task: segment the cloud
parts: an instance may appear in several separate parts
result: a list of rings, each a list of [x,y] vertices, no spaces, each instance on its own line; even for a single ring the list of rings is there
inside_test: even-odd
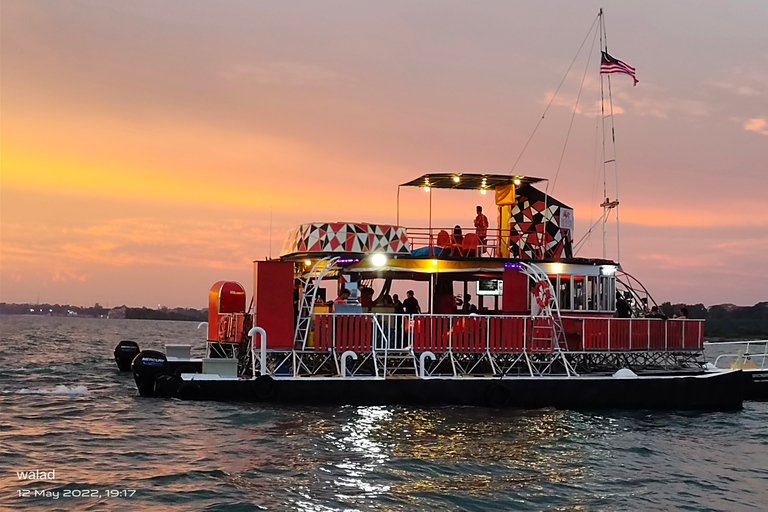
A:
[[[57,271],[59,270],[53,272],[51,279],[54,282],[58,282],[65,283],[75,281],[86,282],[87,278],[85,274],[80,274],[70,271]]]
[[[763,92],[755,88],[751,87],[747,85],[721,82],[711,83],[715,88],[723,89],[733,94],[738,96],[751,97],[761,96]]]
[[[763,62],[756,62],[752,65],[739,66],[735,66],[718,73],[721,76],[726,76],[731,79],[726,81],[719,79],[703,83],[705,85],[726,91],[736,96],[751,98],[768,95],[768,72],[766,72],[766,65],[768,65],[768,59],[763,59]]]
[[[768,135],[768,121],[764,118],[755,118],[747,120],[743,124],[743,128],[748,131],[753,131],[759,134],[764,135]]]
[[[231,81],[241,81],[275,85],[284,85],[296,87],[308,86],[313,87],[328,87],[349,86],[356,82],[355,78],[318,65],[289,62],[272,62],[258,65],[248,64],[236,64],[221,73],[222,78]]]

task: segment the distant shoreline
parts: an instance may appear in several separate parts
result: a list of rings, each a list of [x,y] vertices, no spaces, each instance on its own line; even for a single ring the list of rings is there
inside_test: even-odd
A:
[[[670,318],[679,313],[683,307],[687,308],[691,319],[705,319],[704,332],[705,339],[712,342],[736,340],[755,340],[768,339],[768,301],[751,306],[737,306],[730,304],[712,306],[708,308],[702,304],[671,304],[667,302],[660,304],[660,309]],[[84,307],[54,304],[18,304],[0,303],[0,315],[26,315],[118,319],[138,319],[204,322],[208,319],[208,308],[201,309],[185,308],[165,308],[151,309],[146,307],[132,308],[123,305],[115,308],[106,308],[96,304],[92,307]]]

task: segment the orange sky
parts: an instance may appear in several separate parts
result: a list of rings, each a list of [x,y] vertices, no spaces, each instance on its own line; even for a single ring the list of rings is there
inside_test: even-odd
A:
[[[279,252],[285,232],[297,223],[326,220],[395,221],[397,185],[426,172],[510,172],[597,14],[599,2],[544,1],[540,3],[432,1],[356,2],[352,1],[306,2],[27,1],[5,0],[0,5],[0,301],[52,303],[205,307],[209,285],[220,279],[235,279],[251,288],[251,261]],[[621,208],[621,261],[625,269],[643,282],[658,301],[751,304],[768,298],[768,175],[768,4],[755,0],[732,5],[689,2],[615,2],[606,11],[610,53],[637,68],[638,86],[627,76],[613,75]],[[594,49],[559,173],[558,165],[587,59],[580,56],[514,172],[551,179],[556,197],[575,208],[577,240],[597,218],[602,184],[595,180],[596,114],[599,102],[598,55]],[[435,225],[471,224],[476,203],[492,208],[491,197],[435,192]],[[403,225],[426,226],[427,203],[421,191],[403,192]],[[601,256],[601,236],[594,235],[579,255]],[[608,257],[616,257],[612,239]]]

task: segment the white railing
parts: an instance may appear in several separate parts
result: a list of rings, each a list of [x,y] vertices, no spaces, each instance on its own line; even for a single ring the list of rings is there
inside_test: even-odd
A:
[[[705,342],[705,348],[710,351],[720,348],[727,350],[734,350],[736,351],[717,355],[714,365],[720,368],[725,368],[719,364],[726,365],[726,361],[730,361],[727,368],[750,369],[768,369],[768,340],[755,340],[753,341],[715,342]]]

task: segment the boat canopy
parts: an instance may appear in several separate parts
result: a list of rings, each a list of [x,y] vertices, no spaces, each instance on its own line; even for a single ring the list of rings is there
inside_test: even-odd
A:
[[[407,186],[437,188],[452,189],[481,190],[493,190],[499,187],[511,185],[517,186],[537,183],[545,180],[543,178],[509,175],[487,174],[457,173],[430,173],[400,185],[401,186]]]

